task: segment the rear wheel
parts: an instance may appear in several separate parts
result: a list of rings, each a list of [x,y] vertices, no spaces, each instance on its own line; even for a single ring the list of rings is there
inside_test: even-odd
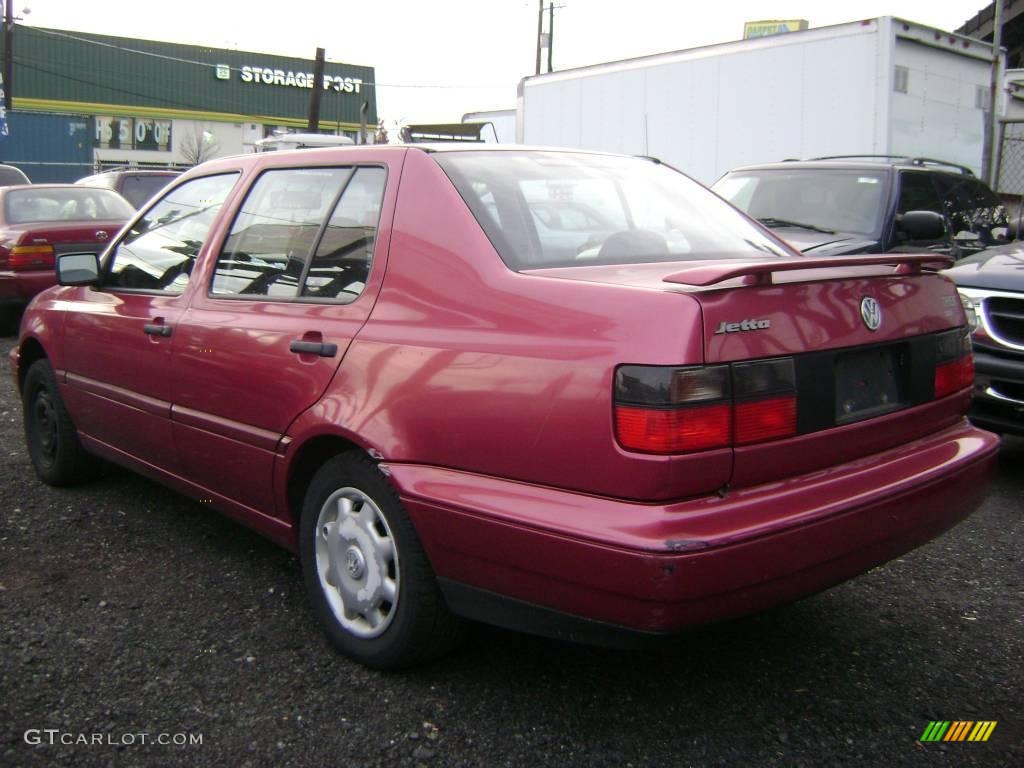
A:
[[[78,438],[76,429],[63,403],[53,371],[47,360],[38,360],[28,368],[23,388],[23,413],[26,442],[31,461],[39,478],[48,484],[56,486],[69,485],[92,477],[98,469],[98,461],[84,450]]]
[[[397,495],[377,466],[362,453],[352,452],[333,457],[315,474],[307,493],[302,513],[300,550],[305,582],[316,612],[335,645],[348,656],[368,666],[383,669],[396,669],[427,661],[448,651],[459,639],[461,624],[447,609],[432,570],[413,527]]]

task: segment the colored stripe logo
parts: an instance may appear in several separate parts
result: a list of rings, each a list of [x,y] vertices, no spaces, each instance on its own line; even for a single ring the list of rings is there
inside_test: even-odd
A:
[[[987,741],[997,724],[997,721],[931,721],[920,738],[920,742]]]

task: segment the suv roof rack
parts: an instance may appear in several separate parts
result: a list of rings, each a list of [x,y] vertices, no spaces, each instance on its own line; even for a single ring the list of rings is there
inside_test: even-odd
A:
[[[838,155],[809,158],[816,161],[824,160],[865,159],[878,159],[904,161],[914,166],[941,166],[956,169],[965,175],[974,176],[973,172],[969,167],[946,161],[932,158],[901,155],[869,154],[852,154],[850,155]]]

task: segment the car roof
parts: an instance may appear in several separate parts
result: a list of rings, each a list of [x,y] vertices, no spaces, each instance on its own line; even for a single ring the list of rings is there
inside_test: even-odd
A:
[[[553,152],[629,158],[657,163],[662,163],[655,158],[629,155],[588,149],[510,144],[447,142],[431,143],[373,144],[312,148],[239,154],[209,160],[186,171],[188,177],[235,171],[255,165],[266,166],[295,166],[299,158],[308,158],[310,164],[321,164],[337,159],[342,163],[349,156],[396,154],[418,151],[427,154],[487,152]]]
[[[170,169],[127,169],[116,169],[86,176],[77,181],[81,181],[89,179],[127,175],[169,176],[175,176],[180,175],[183,171]]]
[[[965,166],[943,160],[922,157],[875,155],[837,155],[799,160],[795,159],[788,159],[778,162],[748,165],[731,169],[729,172],[760,170],[782,170],[798,168],[817,168],[867,170],[911,169],[974,177],[973,171]]]

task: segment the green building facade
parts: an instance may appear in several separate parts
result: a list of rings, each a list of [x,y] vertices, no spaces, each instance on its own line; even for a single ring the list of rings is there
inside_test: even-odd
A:
[[[20,165],[31,165],[52,179],[54,165],[69,157],[79,164],[85,159],[94,170],[117,165],[182,166],[213,157],[252,151],[256,141],[274,133],[306,130],[314,84],[314,47],[309,60],[266,54],[18,25],[12,30],[13,69],[9,84],[13,107],[7,115],[9,135],[0,142],[0,159]],[[345,134],[357,140],[363,119],[371,136],[377,121],[374,68],[326,61],[320,84],[319,132]],[[73,138],[73,146],[63,146],[62,136]],[[51,129],[40,129],[41,120],[54,123]]]

